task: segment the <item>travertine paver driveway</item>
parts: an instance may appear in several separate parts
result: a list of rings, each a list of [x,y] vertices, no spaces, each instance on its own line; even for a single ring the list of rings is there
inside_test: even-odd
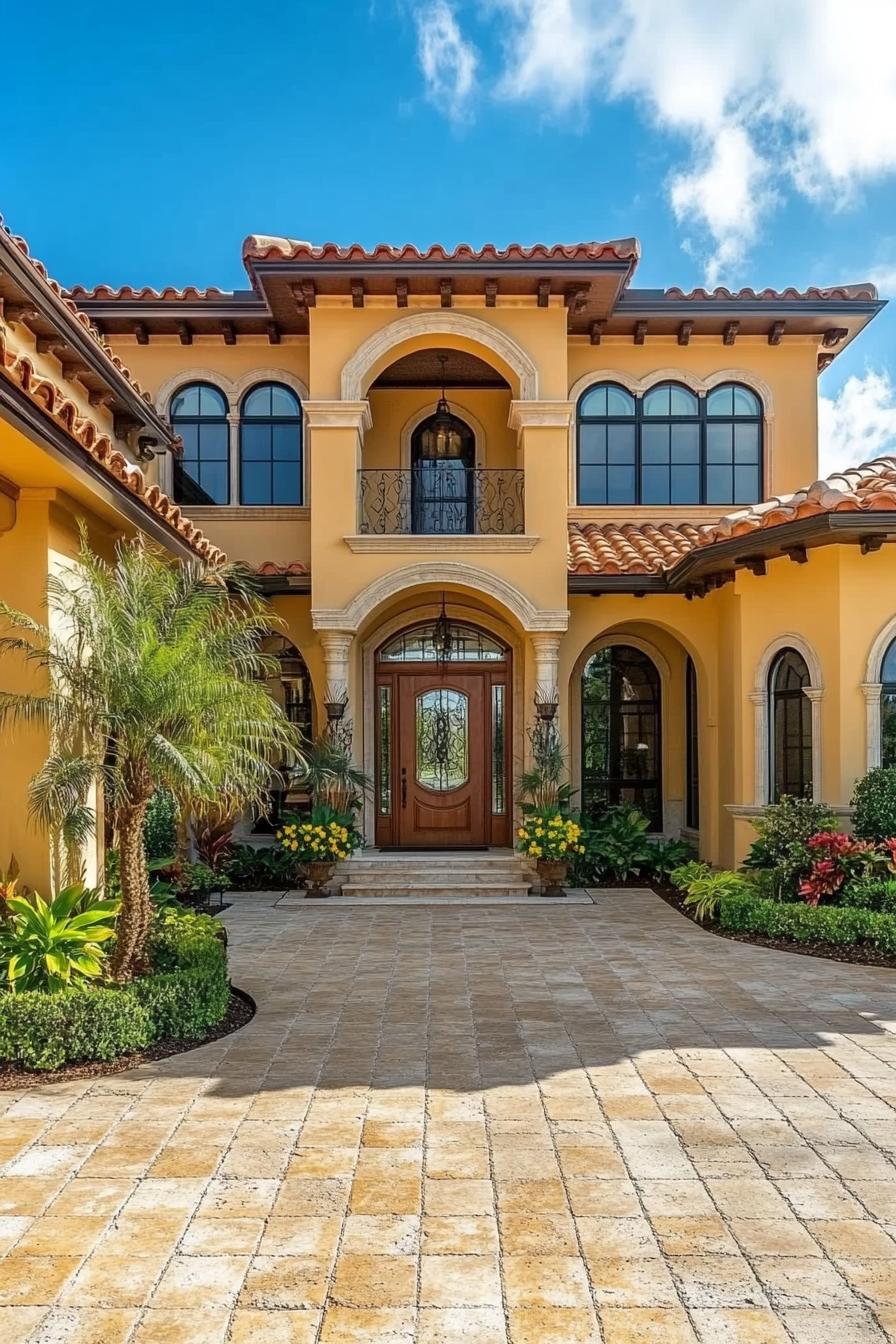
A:
[[[342,1341],[581,1342],[870,1341],[896,1337],[896,1036],[896,975],[749,948],[699,931],[650,894],[624,892],[593,906],[271,909],[266,897],[243,898],[228,914],[237,980],[258,998],[260,1013],[247,1031],[198,1052],[117,1077],[0,1096],[1,1340],[81,1344]]]

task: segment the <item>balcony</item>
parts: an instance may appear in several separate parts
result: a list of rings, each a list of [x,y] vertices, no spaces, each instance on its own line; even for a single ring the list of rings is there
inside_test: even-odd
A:
[[[359,471],[358,530],[361,536],[403,536],[458,537],[462,536],[521,537],[524,532],[524,495],[523,470],[517,469],[467,467],[456,460],[422,462],[408,469],[363,469]]]

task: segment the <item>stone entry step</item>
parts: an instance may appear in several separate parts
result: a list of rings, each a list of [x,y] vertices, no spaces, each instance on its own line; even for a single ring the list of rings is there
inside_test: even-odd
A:
[[[337,866],[332,886],[341,890],[344,899],[399,899],[436,900],[448,898],[469,899],[519,899],[528,897],[533,885],[533,873],[523,858],[509,849],[478,852],[412,851],[405,853],[388,853],[368,852],[355,856]]]

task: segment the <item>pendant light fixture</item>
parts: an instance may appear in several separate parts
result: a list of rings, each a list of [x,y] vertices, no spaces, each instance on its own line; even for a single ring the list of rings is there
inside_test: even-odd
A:
[[[447,354],[441,352],[438,356],[441,369],[441,394],[437,404],[436,411],[420,440],[421,456],[423,460],[435,460],[456,459],[462,456],[463,442],[462,437],[448,403],[445,390],[446,376]]]
[[[432,639],[437,664],[441,669],[450,661],[453,644],[453,638],[451,624],[447,616],[445,602],[445,595],[443,591],[441,601],[441,611],[434,624],[432,632]]]

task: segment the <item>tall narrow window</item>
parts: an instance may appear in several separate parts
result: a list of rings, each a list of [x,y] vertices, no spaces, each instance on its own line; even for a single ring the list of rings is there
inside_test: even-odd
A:
[[[655,386],[643,398],[643,420],[641,432],[641,503],[648,505],[689,504],[699,500],[701,491],[700,470],[700,423],[698,398],[686,387],[670,383]]]
[[[771,778],[772,796],[775,801],[782,796],[812,797],[812,729],[810,700],[804,693],[810,682],[808,668],[802,656],[793,649],[784,649],[775,660],[769,673],[769,695],[771,715]]]
[[[493,683],[492,691],[492,812],[497,815],[504,814],[506,810],[506,777],[505,754],[506,748],[505,725],[505,686],[501,683]]]
[[[180,503],[207,505],[226,505],[229,501],[229,430],[225,397],[218,388],[206,383],[193,383],[182,388],[170,399],[169,414],[172,426],[183,442],[183,456],[175,459],[174,478],[175,500]]]
[[[647,815],[654,829],[662,829],[662,810],[660,737],[660,679],[655,665],[645,653],[627,645],[613,645],[594,653],[585,666],[582,681],[582,796],[585,815],[597,819],[607,806],[630,802]]]
[[[302,503],[302,418],[299,400],[290,388],[274,383],[257,385],[243,398],[240,423],[240,502],[245,505],[298,505]]]
[[[699,829],[699,739],[697,685],[695,666],[689,655],[686,661],[685,688],[686,710],[686,826],[693,830]]]
[[[762,498],[762,406],[754,391],[735,382],[718,386],[705,397],[697,397],[689,388],[673,381],[656,385],[637,398],[617,383],[604,383],[592,385],[579,400],[577,414],[577,503],[584,505],[614,505],[681,506],[707,504],[726,506],[754,503]]]
[[[706,503],[748,504],[760,499],[762,415],[758,397],[748,388],[735,384],[726,384],[716,388],[708,394],[706,401]]]
[[[378,688],[379,738],[378,807],[379,815],[388,816],[391,812],[391,784],[392,772],[391,749],[392,735],[391,712],[391,686],[381,684]]]
[[[896,767],[896,639],[887,648],[882,664],[881,681],[880,727],[881,731],[881,765],[887,767]]]
[[[637,451],[635,414],[636,410],[635,398],[624,388],[615,384],[602,384],[589,389],[580,400],[578,411],[578,498],[579,504],[631,504],[636,502],[636,469]]]

